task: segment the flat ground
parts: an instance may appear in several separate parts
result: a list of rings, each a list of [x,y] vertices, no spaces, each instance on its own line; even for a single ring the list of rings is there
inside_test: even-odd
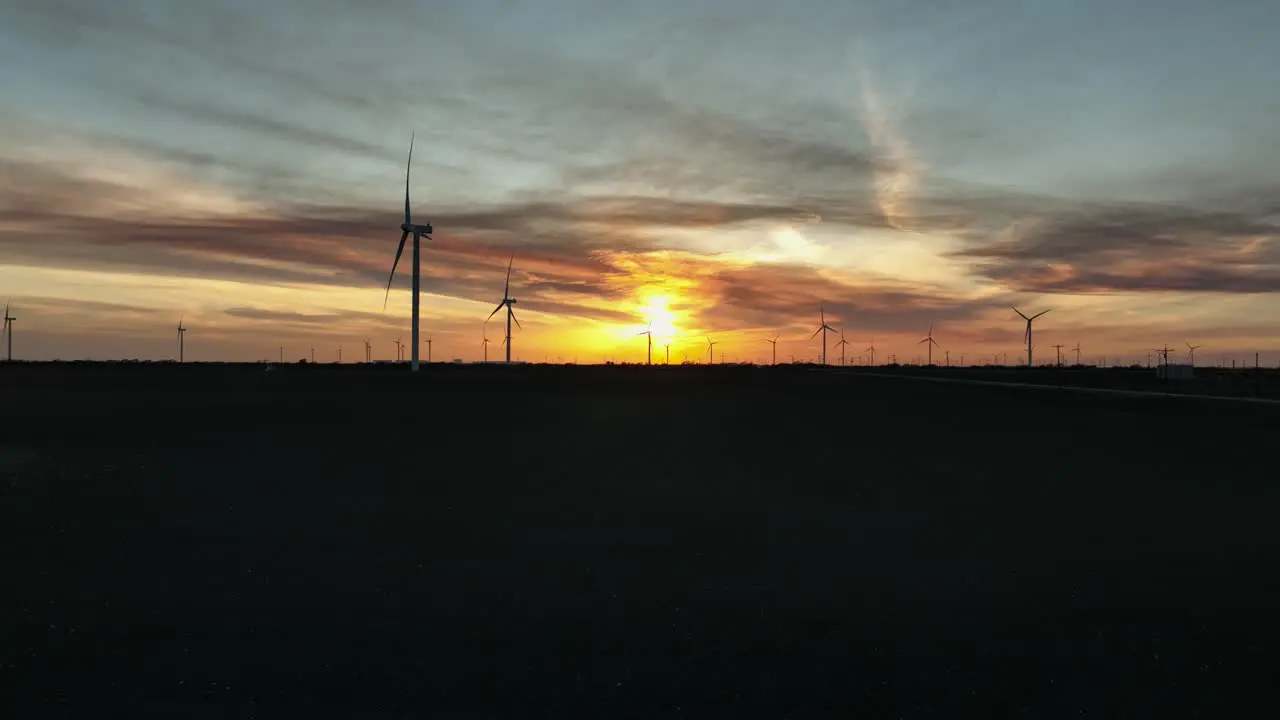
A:
[[[1280,410],[1265,406],[948,385],[810,369],[433,367],[414,378],[397,368],[190,366],[0,366],[0,705],[9,717],[111,716],[118,710],[183,717],[825,716],[844,709],[865,717],[1079,717],[1263,717],[1280,708],[1272,689],[1280,629],[1278,489],[1272,446]]]

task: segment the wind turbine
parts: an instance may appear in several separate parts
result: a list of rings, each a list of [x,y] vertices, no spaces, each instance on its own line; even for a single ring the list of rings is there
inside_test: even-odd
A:
[[[810,339],[811,340],[820,333],[822,334],[822,364],[827,364],[827,332],[838,332],[836,329],[828,325],[825,321],[825,308],[823,303],[820,307],[820,327],[816,330],[814,334]]]
[[[510,259],[506,278],[506,282],[504,286],[504,297],[486,320],[486,322],[505,306],[506,310],[506,333],[503,343],[506,349],[506,363],[510,365],[511,359],[511,324],[514,319],[518,328],[523,328],[515,317],[512,306],[518,301],[509,295],[509,285],[511,269],[514,258],[514,253]]]
[[[647,336],[647,364],[651,366],[652,342],[652,331],[651,329],[652,323],[650,322],[647,327],[646,331],[637,334],[637,336]]]
[[[1195,364],[1195,360],[1194,356],[1195,350],[1204,346],[1203,344],[1197,345],[1193,345],[1183,342],[1186,344],[1189,350],[1189,361],[1193,368]]]
[[[414,137],[412,134],[406,171],[406,179],[404,221],[401,226],[402,232],[388,282],[386,298],[384,300],[384,313],[389,297],[389,293],[396,268],[404,250],[407,237],[413,235],[412,260],[412,317],[411,321],[412,345],[412,357],[411,370],[416,372],[419,367],[419,315],[420,299],[419,295],[420,283],[420,241],[423,236],[429,240],[434,228],[429,224],[421,225],[413,223],[411,218],[409,184]]]
[[[670,344],[667,342],[664,346],[666,353],[665,365],[669,365],[669,361],[670,353],[669,354]]]
[[[482,329],[483,338],[482,342],[482,346],[484,351],[484,362],[487,363],[487,347],[490,341],[487,337],[487,333]]]
[[[766,338],[766,341],[771,343],[772,349],[772,364],[776,366],[776,344],[780,336],[775,335],[775,337],[771,339]]]
[[[843,337],[843,332],[841,329],[840,334],[840,341],[836,345],[841,348],[841,366],[844,366],[846,363],[845,352],[845,348],[848,344],[847,340]]]
[[[343,350],[341,345],[339,345],[337,349],[338,363],[341,364],[342,362],[342,354]]]
[[[936,341],[932,338],[932,322],[929,327],[928,334],[925,339],[923,339],[917,344],[927,344],[928,356],[928,366],[932,366],[932,348],[937,345]]]
[[[1016,313],[1026,321],[1025,339],[1027,346],[1027,366],[1032,368],[1033,360],[1032,323],[1034,320],[1050,311],[1047,309],[1035,315],[1029,317],[1013,306]]]
[[[404,344],[401,342],[401,338],[398,338],[394,341],[397,348],[396,357],[396,362],[401,362],[403,357],[402,349]]]
[[[10,307],[7,302],[3,320],[3,329],[7,342],[7,361],[11,363],[13,358],[12,347],[13,324],[17,318],[10,315]]]
[[[180,363],[184,362],[184,340],[186,329],[183,324],[183,322],[185,315],[182,315],[177,329],[177,334],[179,354],[179,361]]]
[[[714,352],[713,348],[719,342],[714,342],[707,336],[709,359],[709,364],[714,364]]]
[[[365,363],[371,363],[371,344],[367,338],[364,340],[365,352]]]
[[[432,364],[432,335],[428,334],[426,341],[428,348],[428,358],[427,362]]]
[[[872,339],[871,343],[866,350],[870,352],[870,365],[874,367],[875,365],[875,354],[876,350],[874,344],[874,340]]]
[[[313,344],[310,348],[310,360],[311,364],[315,364],[315,349]]]
[[[1076,365],[1079,366],[1081,365],[1081,351],[1080,344],[1078,343],[1073,349],[1076,354]]]
[[[280,346],[279,347],[279,361],[282,365],[283,363],[283,354],[284,346],[282,345]]]
[[[1056,363],[1059,368],[1062,364],[1062,349],[1066,346],[1061,344],[1051,346],[1056,349],[1057,356]]]

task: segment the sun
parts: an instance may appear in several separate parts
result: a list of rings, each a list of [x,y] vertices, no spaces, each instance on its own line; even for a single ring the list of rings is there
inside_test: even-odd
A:
[[[641,328],[641,332],[646,328],[651,328],[654,338],[671,338],[678,335],[678,331],[675,325],[676,316],[669,308],[670,298],[664,295],[657,295],[648,298],[647,303],[639,308],[639,313],[645,320],[645,328]]]

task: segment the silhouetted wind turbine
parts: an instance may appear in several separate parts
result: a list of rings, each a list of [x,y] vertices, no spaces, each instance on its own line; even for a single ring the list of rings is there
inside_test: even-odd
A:
[[[666,353],[666,355],[665,364],[669,365],[669,352],[670,344],[666,343],[664,346]]]
[[[647,364],[651,366],[652,336],[652,331],[651,329],[652,323],[650,322],[647,327],[646,331],[637,334],[637,336],[647,336]]]
[[[1016,313],[1026,321],[1025,339],[1027,346],[1027,363],[1028,367],[1033,367],[1032,323],[1034,320],[1050,311],[1047,309],[1035,315],[1029,317],[1013,306]]]
[[[1195,360],[1194,356],[1195,350],[1204,346],[1203,344],[1197,345],[1192,345],[1184,341],[1184,344],[1186,344],[1189,350],[1189,362],[1193,367],[1195,364]]]
[[[1056,365],[1060,367],[1062,364],[1062,349],[1066,346],[1061,344],[1051,346],[1056,349]]]
[[[428,363],[432,363],[432,335],[428,334],[426,341],[428,348]]]
[[[848,344],[847,340],[843,337],[843,331],[840,331],[840,340],[836,345],[841,348],[841,366],[845,366],[846,362],[845,348]]]
[[[766,338],[766,341],[770,342],[772,347],[772,364],[776,366],[776,344],[780,336],[775,335],[775,337],[771,339]]]
[[[13,325],[17,317],[11,317],[9,304],[7,302],[3,320],[3,330],[6,337],[7,345],[7,361],[11,363],[13,358],[12,349]]]
[[[866,350],[870,352],[870,365],[875,367],[875,357],[876,349],[874,345],[874,340],[872,339],[871,343]]]
[[[928,334],[925,339],[923,339],[917,344],[927,344],[928,356],[928,365],[932,367],[932,348],[937,345],[936,341],[932,338],[932,322],[929,326]]]
[[[482,337],[483,335],[482,345],[484,352],[484,362],[487,363],[487,346],[491,341],[487,338],[487,334],[482,329]]]
[[[511,269],[514,258],[513,254],[509,264],[504,287],[504,297],[486,320],[490,319],[500,310],[506,307],[506,333],[503,343],[506,349],[506,363],[510,365],[511,359],[511,324],[513,320],[516,322],[517,327],[523,328],[515,317],[512,306],[518,301],[509,295],[509,285]]]
[[[820,327],[816,330],[814,334],[810,339],[811,340],[820,333],[822,334],[822,364],[827,364],[827,332],[838,332],[836,329],[828,325],[825,321],[825,308],[823,303],[820,307]]]
[[[709,364],[714,364],[714,352],[713,348],[719,342],[714,342],[708,337],[707,337],[709,357]]]
[[[433,229],[430,224],[421,225],[412,223],[410,205],[409,182],[414,138],[412,134],[406,171],[406,181],[404,215],[404,221],[401,226],[402,232],[388,282],[386,299],[384,297],[384,312],[397,265],[401,257],[408,237],[413,235],[412,260],[412,300],[411,339],[413,344],[411,370],[417,372],[419,365],[419,336],[420,242],[422,237],[430,238]]]
[[[371,360],[371,344],[367,338],[366,338],[364,342],[365,350],[365,362],[370,364]]]
[[[338,364],[342,364],[342,354],[343,350],[341,345],[339,345],[337,349]]]
[[[180,363],[184,362],[184,340],[186,329],[183,324],[184,316],[182,314],[177,330],[177,335],[179,354],[179,361]]]
[[[284,347],[282,344],[279,348],[279,362],[283,364],[283,353]]]
[[[310,361],[313,365],[315,362],[315,350],[314,345],[310,346]]]
[[[397,348],[396,357],[396,362],[401,362],[403,355],[402,350],[403,344],[400,337],[394,341]]]
[[[1080,344],[1078,343],[1073,349],[1076,354],[1076,364],[1077,366],[1081,365],[1081,351]]]

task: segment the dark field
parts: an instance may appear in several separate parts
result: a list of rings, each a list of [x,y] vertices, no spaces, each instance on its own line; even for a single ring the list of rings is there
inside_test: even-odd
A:
[[[1280,637],[1278,478],[1272,449],[1280,408],[1199,400],[1121,397],[930,383],[811,368],[668,368],[430,367],[414,378],[400,368],[216,366],[20,365],[0,368],[0,713],[7,717],[166,715],[176,717],[821,717],[848,710],[860,717],[1265,717],[1280,709],[1272,690]]]

